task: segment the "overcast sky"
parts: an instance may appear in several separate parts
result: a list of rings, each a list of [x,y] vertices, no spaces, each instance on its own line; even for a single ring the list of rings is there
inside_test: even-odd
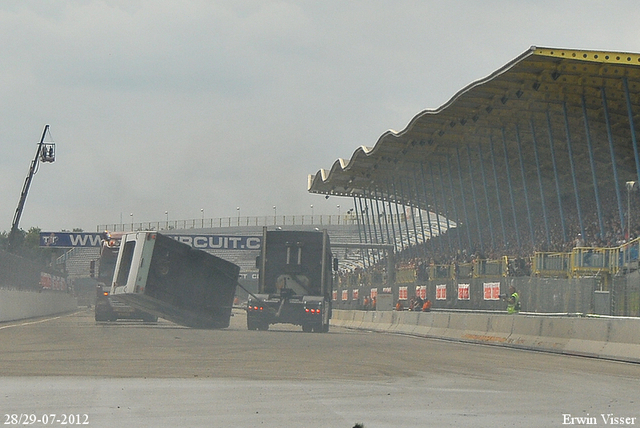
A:
[[[45,124],[49,124],[58,155],[54,164],[41,164],[32,184],[20,225],[25,231],[34,226],[49,231],[78,228],[93,232],[99,224],[136,221],[163,221],[168,210],[170,220],[201,218],[234,216],[257,216],[272,215],[275,204],[278,215],[311,214],[335,214],[352,206],[352,200],[307,193],[307,175],[332,166],[336,158],[349,158],[359,145],[372,146],[386,129],[402,130],[421,110],[439,107],[464,86],[496,70],[532,46],[640,52],[640,1],[612,1],[400,1],[314,1],[0,0],[0,231],[9,230],[27,172]]]

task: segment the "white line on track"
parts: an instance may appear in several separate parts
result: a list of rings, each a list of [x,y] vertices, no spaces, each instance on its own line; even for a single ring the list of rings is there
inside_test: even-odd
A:
[[[42,323],[54,320],[59,319],[66,316],[73,315],[71,314],[64,314],[66,315],[62,315],[50,318],[42,319],[41,320],[25,322],[17,324],[13,324],[2,326],[0,326],[0,330],[8,328],[15,327],[30,325],[35,324]]]

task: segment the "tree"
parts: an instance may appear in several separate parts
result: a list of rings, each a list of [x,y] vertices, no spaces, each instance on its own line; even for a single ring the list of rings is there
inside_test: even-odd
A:
[[[62,254],[65,250],[57,248],[48,248],[40,247],[40,235],[41,229],[37,227],[32,227],[26,232],[19,228],[15,237],[15,243],[12,252],[17,255],[45,265],[52,264],[58,256]],[[3,231],[0,235],[0,247],[8,252],[8,233]]]
[[[0,233],[0,249],[7,251],[8,247],[8,233],[5,231],[1,232]]]

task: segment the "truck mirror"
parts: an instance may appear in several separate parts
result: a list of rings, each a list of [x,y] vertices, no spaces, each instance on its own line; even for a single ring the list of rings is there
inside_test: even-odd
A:
[[[333,269],[334,271],[338,271],[338,258],[336,257],[334,258],[333,259]]]
[[[257,256],[256,259],[256,263],[255,267],[258,269],[259,269],[261,265],[260,261],[261,257],[259,256]]]

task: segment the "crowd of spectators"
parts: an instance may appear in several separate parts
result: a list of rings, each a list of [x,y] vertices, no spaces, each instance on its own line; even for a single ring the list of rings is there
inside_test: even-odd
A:
[[[567,253],[576,247],[587,247],[610,248],[621,246],[640,235],[640,223],[628,229],[622,225],[617,203],[612,193],[602,196],[603,213],[601,221],[594,201],[586,200],[581,207],[582,216],[578,217],[576,206],[563,207],[564,224],[560,219],[559,211],[548,209],[546,226],[541,216],[535,217],[533,235],[529,229],[527,218],[521,216],[518,230],[511,224],[506,224],[504,229],[496,224],[494,219],[492,238],[489,227],[481,227],[482,245],[479,241],[477,228],[467,230],[464,226],[452,229],[423,243],[407,245],[406,239],[397,255],[396,271],[414,269],[418,281],[428,280],[435,269],[443,269],[447,266],[453,266],[457,275],[460,271],[460,266],[471,265],[473,270],[480,261],[506,259],[508,264],[508,276],[530,276],[533,256],[537,252]],[[382,258],[374,256],[366,261],[367,268],[360,273],[375,272],[385,275],[384,269],[385,263]],[[635,195],[632,201],[633,213],[640,209],[640,200]],[[443,276],[436,271],[437,278]]]

